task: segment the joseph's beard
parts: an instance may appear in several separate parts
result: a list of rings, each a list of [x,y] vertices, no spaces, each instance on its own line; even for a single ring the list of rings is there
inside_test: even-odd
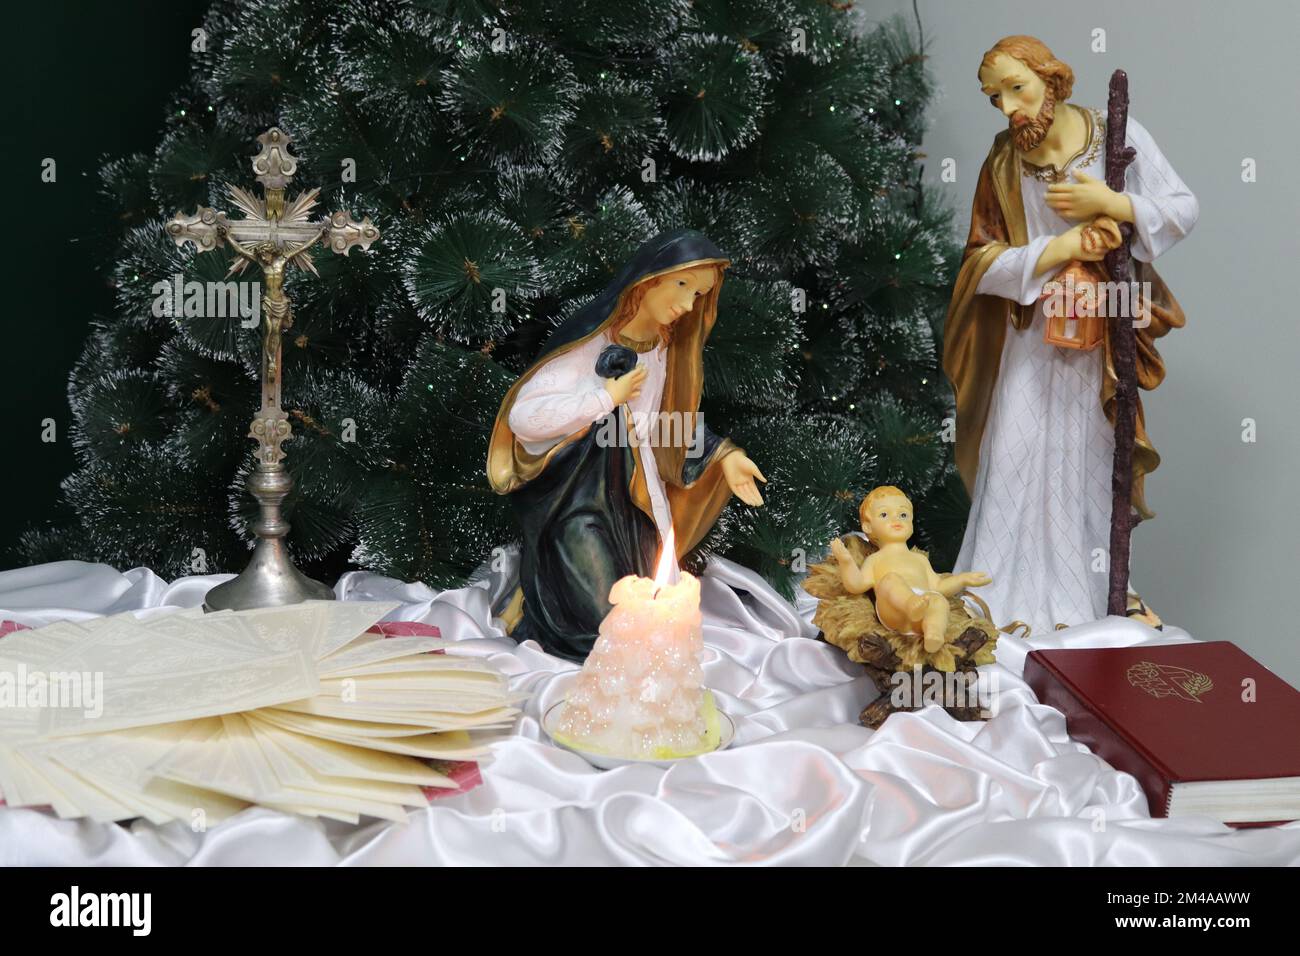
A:
[[[1038,147],[1048,133],[1054,118],[1054,100],[1051,90],[1047,89],[1044,93],[1044,99],[1037,116],[1022,125],[1016,126],[1013,121],[1010,126],[1015,146],[1020,152],[1029,152]]]

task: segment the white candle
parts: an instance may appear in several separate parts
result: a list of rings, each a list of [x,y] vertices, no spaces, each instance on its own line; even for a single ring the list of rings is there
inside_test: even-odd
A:
[[[703,687],[701,662],[703,647],[698,579],[687,573],[677,571],[671,533],[663,550],[655,580],[630,575],[617,581],[608,595],[613,608],[601,624],[599,636],[560,712],[555,740],[576,749],[628,758],[667,759],[706,753],[718,747],[720,724],[711,694]]]

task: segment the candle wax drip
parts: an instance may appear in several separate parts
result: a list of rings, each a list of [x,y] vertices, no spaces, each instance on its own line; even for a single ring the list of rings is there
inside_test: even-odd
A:
[[[613,609],[601,624],[599,636],[560,712],[556,738],[584,750],[628,758],[661,759],[698,754],[717,748],[719,725],[711,694],[703,688],[701,659],[703,648],[698,579],[682,572],[677,583],[658,587],[652,579],[629,576],[618,581],[609,594]]]

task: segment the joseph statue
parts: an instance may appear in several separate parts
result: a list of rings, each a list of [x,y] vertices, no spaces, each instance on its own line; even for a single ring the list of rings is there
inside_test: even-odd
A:
[[[1129,117],[1125,143],[1137,150],[1122,192],[1111,191],[1104,182],[1105,114],[1069,102],[1074,72],[1033,36],[1010,36],[999,41],[984,56],[978,72],[982,92],[1007,119],[980,170],[972,210],[969,235],[946,321],[943,364],[956,392],[956,463],[973,502],[956,569],[988,571],[994,583],[983,593],[1000,620],[1027,622],[1034,634],[1097,619],[1107,614],[1115,376],[1108,339],[1093,349],[1063,347],[1045,338],[1051,296],[1044,291],[1064,272],[1081,268],[1105,282],[1103,256],[1118,243],[1118,223],[1131,222],[1134,279],[1142,296],[1134,298],[1138,387],[1151,391],[1166,374],[1154,341],[1184,324],[1183,311],[1150,264],[1189,233],[1198,218],[1198,202],[1141,124]],[[1160,463],[1138,406],[1132,505],[1138,519],[1153,517],[1144,496],[1144,477]],[[1131,591],[1129,614],[1156,626],[1160,620]]]

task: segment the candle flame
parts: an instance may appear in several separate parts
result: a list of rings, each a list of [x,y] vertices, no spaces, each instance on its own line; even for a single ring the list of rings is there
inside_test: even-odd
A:
[[[675,582],[678,568],[675,552],[675,536],[671,526],[662,546],[654,581],[657,590]]]

